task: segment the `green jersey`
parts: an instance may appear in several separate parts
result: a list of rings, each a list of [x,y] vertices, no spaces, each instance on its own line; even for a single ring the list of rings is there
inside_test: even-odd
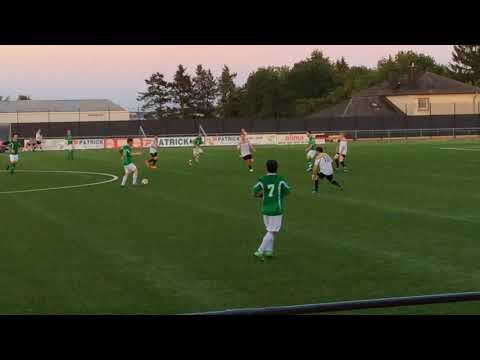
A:
[[[315,136],[314,138],[314,136],[310,136],[308,140],[308,145],[309,145],[311,150],[315,150],[316,146]]]
[[[194,147],[195,146],[199,146],[203,144],[203,141],[201,137],[199,136],[197,137],[193,140]]]
[[[127,144],[121,147],[121,151],[123,156],[123,165],[126,166],[132,163],[132,151],[131,147]]]
[[[66,138],[67,143],[68,145],[72,145],[73,141],[73,139],[71,135],[67,135]]]
[[[17,155],[21,146],[20,142],[18,140],[16,141],[9,141],[7,144],[7,145],[9,149],[9,153],[13,155]]]
[[[284,178],[276,174],[267,174],[259,179],[259,180],[253,187],[254,195],[263,192],[262,215],[274,216],[283,214],[283,199],[285,195],[289,194],[291,189]]]

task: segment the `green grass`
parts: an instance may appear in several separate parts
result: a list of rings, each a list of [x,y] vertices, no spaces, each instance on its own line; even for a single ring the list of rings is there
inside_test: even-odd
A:
[[[340,192],[325,182],[320,185],[321,196],[311,197],[311,177],[306,173],[303,146],[258,147],[255,173],[249,173],[233,148],[207,148],[199,166],[189,167],[185,164],[192,149],[161,149],[158,170],[150,171],[142,164],[146,156],[136,159],[142,177],[148,177],[150,184],[142,187],[121,189],[118,182],[89,187],[30,193],[0,194],[2,227],[0,245],[0,314],[170,314],[244,307],[269,306],[478,290],[480,282],[479,205],[480,151],[439,150],[441,146],[480,147],[475,141],[456,142],[425,141],[402,143],[351,143],[347,160],[351,172],[337,174],[346,191]],[[264,234],[259,201],[251,196],[250,189],[270,157],[279,160],[281,173],[294,189],[287,200],[283,228],[276,240],[276,259],[262,263],[252,256]],[[77,151],[75,161],[67,161],[63,152],[23,153],[18,169],[93,171],[123,175],[118,153],[106,151]],[[13,176],[0,172],[0,191],[74,185],[105,180],[102,176],[50,173],[18,173]],[[362,314],[459,314],[480,312],[480,302],[355,311]],[[332,153],[335,147],[329,143],[326,148]],[[2,164],[8,157],[2,154]]]

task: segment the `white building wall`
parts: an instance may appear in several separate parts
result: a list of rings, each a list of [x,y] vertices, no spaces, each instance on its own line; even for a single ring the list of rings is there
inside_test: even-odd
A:
[[[0,123],[29,123],[52,122],[75,122],[79,121],[83,122],[88,121],[127,121],[131,119],[128,111],[96,111],[94,112],[34,112],[12,113],[0,113]]]
[[[408,115],[422,116],[423,115],[430,115],[430,111],[432,115],[475,114],[479,114],[480,94],[462,94],[432,95],[427,94],[425,95],[415,95],[393,96],[386,97],[400,110]],[[430,110],[418,110],[418,98],[427,98],[430,104]]]

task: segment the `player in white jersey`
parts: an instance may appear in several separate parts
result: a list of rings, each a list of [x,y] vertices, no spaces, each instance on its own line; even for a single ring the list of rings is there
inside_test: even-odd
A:
[[[43,137],[40,129],[38,129],[35,136],[36,140],[36,145],[33,151],[35,151],[35,149],[42,149],[42,145]]]
[[[312,179],[314,182],[314,188],[311,193],[317,194],[318,192],[319,179],[321,180],[325,178],[333,185],[338,187],[343,190],[342,186],[334,179],[334,172],[332,164],[333,162],[332,158],[326,153],[323,152],[323,147],[316,147],[317,155],[315,159],[313,168],[312,173]]]
[[[145,160],[145,164],[151,169],[155,169],[157,168],[156,164],[158,160],[158,138],[156,135],[149,146],[149,152],[150,158],[151,159]]]
[[[341,134],[338,145],[337,152],[334,158],[337,170],[342,165],[344,171],[347,171],[345,163],[345,159],[347,154],[348,147],[348,143],[347,139],[344,134]]]
[[[238,144],[237,148],[240,152],[240,156],[244,161],[248,167],[249,171],[253,173],[253,163],[254,161],[252,152],[256,151],[255,150],[253,146],[249,141],[244,130],[243,128],[241,132],[239,146]]]

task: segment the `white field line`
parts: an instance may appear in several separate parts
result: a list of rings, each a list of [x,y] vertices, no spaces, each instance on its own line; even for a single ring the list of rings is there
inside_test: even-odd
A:
[[[78,185],[72,185],[55,187],[32,189],[24,190],[20,190],[6,191],[0,192],[0,194],[8,194],[21,193],[36,192],[54,190],[77,188],[90,186],[94,186],[109,183],[118,180],[118,176],[106,173],[91,172],[79,171],[74,171],[52,170],[16,170],[16,172],[46,173],[59,173],[76,174],[97,175],[102,176],[109,177],[109,179],[103,181],[91,183],[82,184]],[[6,172],[6,170],[1,170],[2,172]]]
[[[443,147],[438,149],[445,150],[449,150],[466,151],[480,151],[480,148],[459,148],[447,147]]]

